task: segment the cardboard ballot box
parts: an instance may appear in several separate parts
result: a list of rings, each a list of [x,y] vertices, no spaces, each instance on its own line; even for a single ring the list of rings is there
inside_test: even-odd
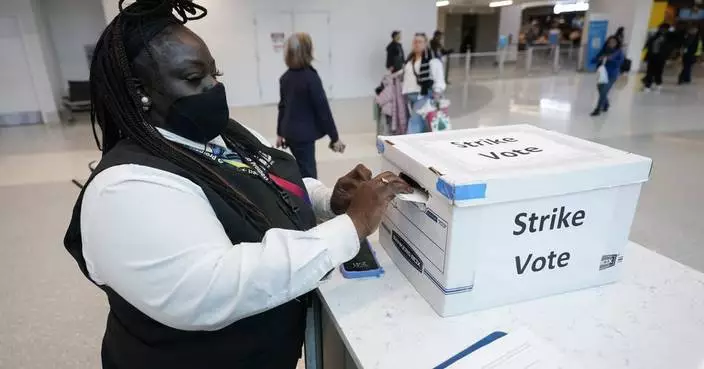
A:
[[[383,170],[389,170],[406,178],[425,195],[421,200],[407,201],[395,199],[383,219],[380,230],[381,244],[408,279],[442,317],[612,282],[618,278],[642,183],[649,178],[652,163],[650,159],[580,139],[526,125],[508,126],[378,138],[378,147],[383,156]]]

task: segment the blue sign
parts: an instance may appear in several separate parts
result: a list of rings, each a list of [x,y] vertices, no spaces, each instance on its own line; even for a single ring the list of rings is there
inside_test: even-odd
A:
[[[699,20],[704,19],[704,9],[700,9],[696,10],[688,8],[683,8],[679,10],[679,19],[682,20]]]
[[[593,20],[589,22],[587,40],[587,48],[584,62],[585,64],[585,69],[590,72],[596,71],[599,62],[595,60],[598,54],[601,50],[607,38],[608,26],[608,20]]]

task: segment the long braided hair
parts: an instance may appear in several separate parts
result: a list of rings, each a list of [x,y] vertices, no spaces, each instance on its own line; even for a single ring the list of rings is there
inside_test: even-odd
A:
[[[90,70],[91,108],[91,120],[97,145],[105,156],[121,139],[130,139],[151,154],[180,166],[210,187],[247,221],[262,233],[271,227],[269,219],[246,196],[233,187],[200,155],[180,147],[165,139],[149,121],[149,117],[141,108],[141,98],[138,92],[138,81],[133,74],[126,48],[126,32],[138,32],[142,35],[150,23],[158,22],[162,24],[183,24],[190,20],[200,19],[207,14],[207,9],[188,0],[139,0],[127,7],[123,7],[124,0],[119,0],[120,12],[106,28],[96,44]],[[256,155],[259,151],[250,137],[242,134],[230,123],[222,136],[229,142],[237,143],[239,153]],[[142,37],[144,50],[149,50],[148,40]],[[101,128],[102,139],[97,138],[96,124]]]

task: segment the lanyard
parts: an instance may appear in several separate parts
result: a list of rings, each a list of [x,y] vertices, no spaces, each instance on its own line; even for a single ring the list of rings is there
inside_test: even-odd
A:
[[[185,145],[188,148],[218,163],[228,165],[239,171],[251,176],[255,176],[268,183],[273,183],[282,189],[291,193],[311,206],[311,201],[306,191],[298,185],[283,178],[268,172],[268,170],[273,164],[271,157],[267,155],[261,159],[259,165],[251,159],[245,157],[243,158],[236,153],[230,150],[214,144],[208,143],[204,151]]]

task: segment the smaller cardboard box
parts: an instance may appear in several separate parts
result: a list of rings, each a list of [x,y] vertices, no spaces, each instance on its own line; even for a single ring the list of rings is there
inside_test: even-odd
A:
[[[428,195],[427,201],[414,202],[394,200],[383,220],[380,231],[381,244],[408,279],[442,317],[617,281],[642,183],[650,177],[651,159],[580,139],[527,125],[517,125],[402,136],[379,137],[378,147],[383,156],[383,169],[401,174]]]

